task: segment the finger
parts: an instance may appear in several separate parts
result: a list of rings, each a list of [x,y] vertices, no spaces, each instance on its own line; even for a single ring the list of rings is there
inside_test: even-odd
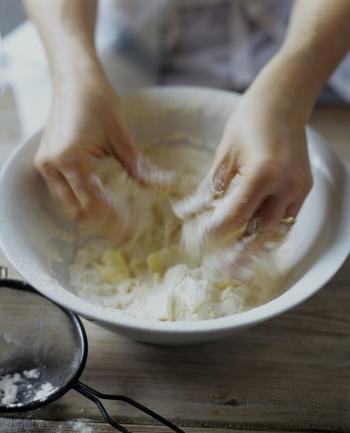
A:
[[[183,223],[181,234],[181,244],[185,251],[192,257],[199,258],[204,248],[208,248],[209,237],[206,228],[209,224],[210,217],[212,216],[208,213],[200,213],[197,217],[188,219]]]
[[[214,165],[212,170],[211,179],[211,190],[215,198],[219,198],[224,194],[233,178],[237,174],[238,170],[235,165],[231,164],[233,163],[228,161],[230,160],[226,157],[219,162],[219,163]]]
[[[101,206],[106,205],[106,199],[103,192],[103,186],[99,178],[95,175],[90,167],[80,161],[75,165],[68,166],[68,165],[61,166],[61,173],[67,181],[78,200],[82,211],[86,213],[92,212]]]
[[[189,219],[203,212],[213,209],[213,200],[217,199],[223,196],[233,178],[238,171],[229,166],[227,160],[222,160],[218,165],[212,168],[193,194],[174,204],[173,207],[173,211],[180,219],[185,220]]]
[[[194,193],[172,204],[172,208],[176,216],[180,219],[184,221],[194,217],[202,212],[212,209],[212,205],[210,204],[213,198],[213,195],[211,189],[211,182],[212,176],[211,171],[203,180],[196,189]]]
[[[130,239],[132,235],[132,229],[136,223],[135,216],[131,211],[128,203],[122,199],[114,197],[113,200],[108,197],[106,206],[95,209],[94,213],[87,214],[85,212],[84,217],[79,220],[79,229],[84,233],[90,234],[92,233],[104,236],[107,236],[117,243],[123,243]]]
[[[215,251],[211,254],[204,256],[203,267],[205,275],[210,281],[226,281],[234,279],[234,280],[243,281],[249,279],[246,270],[249,269],[245,262],[242,258],[244,254],[245,249],[249,248],[243,240],[236,243],[229,247]]]
[[[219,249],[208,255],[204,259],[203,266],[206,276],[215,281],[222,279],[224,280],[231,279],[244,283],[247,283],[254,278],[258,269],[264,274],[264,281],[267,282],[266,278],[271,278],[271,282],[275,284],[276,280],[276,269],[269,266],[265,267],[264,263],[270,264],[269,260],[271,251],[275,250],[285,238],[286,234],[289,232],[290,226],[280,224],[275,231],[271,231],[257,232],[247,236],[244,236],[230,245]]]
[[[78,200],[64,177],[61,173],[54,169],[53,168],[49,176],[45,178],[48,187],[52,195],[58,199],[64,206],[64,209],[70,218],[77,218],[80,213],[80,205]]]
[[[217,244],[228,244],[239,238],[244,232],[248,223],[265,198],[271,192],[271,188],[262,185],[255,179],[249,181],[237,177],[237,187],[231,190],[212,211],[201,214],[197,217],[186,221],[183,228],[182,239],[184,247],[191,254],[196,254],[204,248],[209,249],[215,248]]]
[[[266,199],[262,204],[256,213],[257,218],[261,221],[260,225],[259,230],[264,231],[270,232],[274,230],[278,227],[281,222],[282,218],[286,215],[286,210],[289,204],[288,197],[282,194],[278,194],[280,195],[271,196]]]
[[[169,170],[164,169],[160,167],[156,164],[147,156],[139,152],[132,166],[132,176],[138,180],[143,185],[158,189],[173,189],[175,186],[177,177],[175,173]]]
[[[233,279],[242,282],[247,282],[254,277],[254,263],[257,258],[262,259],[262,253],[265,252],[264,246],[266,242],[265,238],[259,234],[256,233],[233,244],[225,248],[218,250],[204,258],[204,268],[206,273],[210,279]]]
[[[129,209],[126,203],[122,203],[111,193],[108,194],[101,181],[93,170],[92,161],[86,158],[80,158],[76,160],[72,159],[67,163],[61,165],[62,174],[73,191],[79,202],[80,208],[79,219],[80,225],[80,229],[86,232],[95,233],[112,236],[116,241],[120,242],[129,238],[131,231],[131,219],[129,213]]]
[[[275,187],[273,184],[269,183],[260,182],[259,176],[248,180],[242,177],[237,187],[226,196],[214,211],[211,221],[211,231],[226,230],[228,229],[233,230],[241,228],[247,225],[259,208],[265,199],[270,195],[274,193]]]
[[[283,239],[282,236],[276,243],[276,240],[272,242],[264,235],[257,233],[246,238],[243,238],[238,242],[230,246],[215,252],[205,257],[203,264],[205,275],[209,280],[216,281],[222,281],[235,280],[241,283],[246,284],[257,278],[262,280],[265,284],[278,284],[278,269],[271,266],[269,251],[271,251],[271,244],[273,244],[273,249],[279,245],[279,241]],[[256,281],[258,285],[262,281]]]
[[[296,218],[300,211],[303,205],[305,200],[310,192],[311,188],[312,190],[313,180],[311,174],[305,178],[305,183],[304,187],[300,190],[298,195],[287,208],[284,216],[289,217]]]
[[[284,216],[287,217],[292,217],[296,218],[303,204],[303,200],[299,200],[289,205],[287,208]]]
[[[112,140],[112,152],[125,169],[129,175],[138,181],[142,185],[158,189],[172,189],[176,183],[176,174],[169,170],[162,169],[149,158],[138,150],[129,134],[123,132],[119,138]]]

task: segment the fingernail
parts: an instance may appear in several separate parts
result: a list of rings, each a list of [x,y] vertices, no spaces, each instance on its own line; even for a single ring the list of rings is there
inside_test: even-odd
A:
[[[211,182],[211,190],[214,197],[215,198],[221,197],[224,193],[225,191],[225,187],[227,179],[228,169],[226,165],[227,164],[221,164],[215,172]]]

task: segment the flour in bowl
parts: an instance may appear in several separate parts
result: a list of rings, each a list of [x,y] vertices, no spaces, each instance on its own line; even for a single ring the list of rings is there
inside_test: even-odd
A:
[[[191,320],[201,320],[222,317],[241,312],[266,302],[279,294],[281,290],[281,276],[277,270],[273,252],[257,255],[250,263],[251,277],[245,281],[219,276],[212,279],[203,263],[208,263],[208,257],[188,252],[181,239],[182,221],[176,217],[172,209],[172,202],[181,199],[191,193],[208,171],[213,156],[205,150],[186,146],[175,145],[171,146],[155,146],[148,149],[149,156],[161,166],[179,172],[179,179],[176,193],[157,192],[141,187],[128,177],[115,160],[105,160],[97,170],[110,197],[118,196],[129,208],[135,219],[133,234],[127,243],[116,247],[105,239],[90,239],[77,249],[73,262],[69,268],[69,278],[78,295],[90,302],[112,309],[117,309],[139,318],[168,321]]]

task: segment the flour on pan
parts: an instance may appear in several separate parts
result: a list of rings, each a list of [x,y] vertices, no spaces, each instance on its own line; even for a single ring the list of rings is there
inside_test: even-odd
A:
[[[29,370],[25,370],[11,374],[0,376],[0,403],[5,406],[16,406],[18,407],[23,406],[24,402],[39,400],[53,393],[57,389],[49,382],[41,383],[40,381],[41,371],[36,368]],[[21,401],[17,403],[19,397]]]

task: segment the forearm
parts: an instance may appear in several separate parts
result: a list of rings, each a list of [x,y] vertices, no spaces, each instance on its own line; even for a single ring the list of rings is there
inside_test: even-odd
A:
[[[298,115],[307,119],[322,88],[333,71],[350,49],[350,0],[297,0],[295,4],[284,43],[279,52],[263,70],[259,76],[256,86],[263,86],[268,82],[271,86],[271,93],[266,97],[273,98],[278,93],[281,109],[291,110],[291,104],[298,107]]]
[[[23,0],[29,15],[36,25],[44,44],[48,59],[54,86],[57,86],[66,80],[82,79],[87,75],[89,71],[95,71],[100,72],[101,68],[96,52],[94,42],[94,34],[96,15],[96,0]]]

